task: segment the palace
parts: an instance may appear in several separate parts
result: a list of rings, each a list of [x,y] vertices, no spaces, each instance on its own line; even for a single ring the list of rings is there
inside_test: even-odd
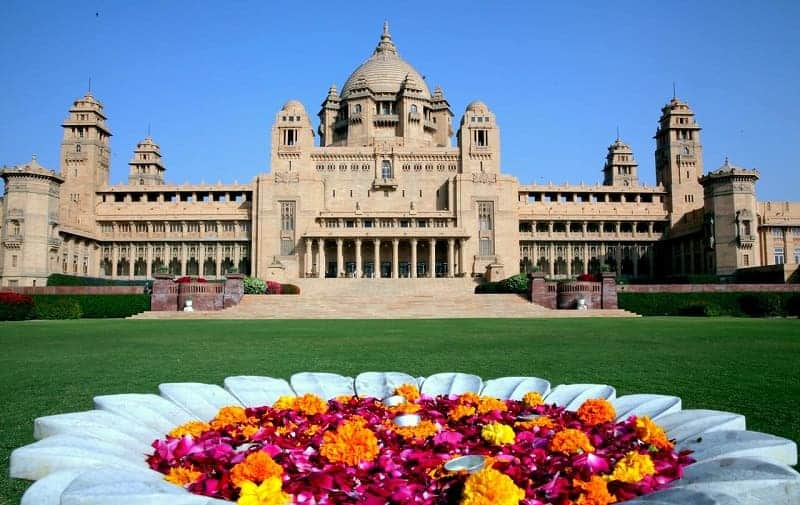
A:
[[[322,103],[317,130],[302,103],[289,100],[277,113],[272,127],[270,172],[256,176],[250,184],[202,185],[167,185],[159,146],[148,136],[132,152],[128,185],[109,185],[111,136],[102,103],[89,93],[75,101],[64,121],[59,173],[46,169],[35,160],[0,170],[6,188],[0,211],[0,286],[43,286],[50,273],[143,280],[164,269],[175,275],[221,276],[232,269],[265,279],[289,280],[304,277],[426,277],[481,276],[495,280],[537,266],[551,277],[569,277],[607,267],[621,275],[643,277],[701,274],[731,276],[742,268],[800,262],[800,202],[758,202],[755,187],[759,172],[725,163],[717,170],[704,174],[701,129],[690,106],[675,96],[662,108],[655,137],[656,187],[639,184],[637,163],[631,148],[618,137],[608,148],[602,185],[526,185],[501,171],[499,122],[489,107],[479,100],[469,104],[457,124],[442,88],[430,90],[423,77],[400,55],[386,25],[374,52],[348,77],[340,91],[333,85]]]

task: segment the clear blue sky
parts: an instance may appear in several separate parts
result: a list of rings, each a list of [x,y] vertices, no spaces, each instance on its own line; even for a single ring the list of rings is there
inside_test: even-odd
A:
[[[640,180],[654,184],[653,137],[661,108],[671,97],[673,80],[679,96],[691,104],[702,127],[706,171],[718,168],[727,154],[734,164],[760,169],[759,199],[800,201],[800,1],[766,1],[490,2],[440,1],[406,6],[407,2],[351,2],[61,1],[4,0],[0,6],[0,66],[2,70],[0,102],[0,164],[20,164],[36,152],[44,166],[57,169],[62,122],[72,101],[86,92],[90,75],[94,94],[104,103],[112,131],[112,184],[125,181],[132,150],[151,124],[152,135],[162,148],[169,182],[244,182],[269,169],[269,131],[277,110],[290,98],[301,100],[314,119],[331,83],[340,88],[352,70],[371,54],[386,18],[401,55],[422,73],[431,87],[441,84],[458,121],[470,100],[481,99],[495,112],[502,130],[502,168],[523,182],[599,182],[607,146],[615,139],[617,125],[640,163]]]

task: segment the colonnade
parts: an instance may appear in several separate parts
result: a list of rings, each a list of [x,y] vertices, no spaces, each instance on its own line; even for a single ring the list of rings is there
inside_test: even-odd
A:
[[[151,278],[159,266],[166,266],[173,275],[196,275],[223,276],[228,267],[237,267],[241,272],[243,266],[249,271],[249,244],[237,243],[227,243],[183,242],[179,243],[165,242],[154,243],[130,242],[100,243],[101,258],[99,272],[101,276],[132,279],[143,277]],[[209,261],[213,264],[213,269],[204,268]],[[244,261],[245,265],[240,265]]]
[[[402,277],[451,277],[464,275],[466,271],[464,247],[465,238],[359,238],[309,238],[304,238],[304,264],[303,269],[305,277],[372,277],[376,278],[383,277],[397,278]],[[335,243],[335,263],[327,257],[326,246],[330,241]],[[437,256],[437,244],[446,242],[446,250]],[[391,251],[381,251],[391,245]]]
[[[655,271],[654,243],[606,242],[526,242],[520,243],[520,257],[523,261],[526,257],[531,263],[544,267],[544,272],[550,276],[563,275],[569,277],[591,272],[591,262],[595,260],[598,264],[605,264],[619,275],[630,275],[637,276],[644,275],[652,277]],[[645,270],[641,271],[640,266],[644,266]]]

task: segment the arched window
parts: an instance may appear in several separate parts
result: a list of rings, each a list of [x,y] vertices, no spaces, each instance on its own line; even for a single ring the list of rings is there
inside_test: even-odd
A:
[[[412,104],[410,107],[410,112],[413,113],[417,113],[418,111],[417,105],[416,104]]]
[[[80,144],[76,144],[76,152],[81,152],[81,146]]]
[[[355,104],[353,109],[354,113],[360,113],[362,110],[361,104]]]
[[[13,221],[11,222],[11,226],[12,236],[16,236],[20,235],[20,231],[21,231],[19,222],[17,221]]]
[[[389,160],[383,160],[382,163],[382,168],[381,177],[384,179],[391,179],[392,177],[392,168],[391,161]]]

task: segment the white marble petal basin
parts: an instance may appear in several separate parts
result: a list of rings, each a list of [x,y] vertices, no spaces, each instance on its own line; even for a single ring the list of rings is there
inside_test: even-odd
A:
[[[635,414],[652,416],[677,443],[679,449],[694,449],[697,462],[686,468],[684,477],[665,490],[627,502],[633,505],[728,505],[741,504],[800,505],[800,474],[790,467],[797,464],[796,442],[767,434],[747,431],[743,415],[727,412],[683,409],[680,397],[640,394],[617,397],[614,387],[602,384],[560,384],[551,389],[549,381],[535,377],[502,377],[485,380],[475,375],[452,372],[435,374],[428,378],[416,378],[400,371],[365,372],[354,378],[328,373],[299,373],[288,379],[257,376],[238,376],[226,378],[224,386],[195,383],[164,383],[159,388],[159,394],[124,394],[95,397],[95,410],[41,417],[34,422],[35,443],[14,450],[10,457],[10,477],[35,481],[24,494],[20,505],[208,505],[229,503],[196,495],[164,481],[162,475],[147,468],[144,457],[148,444],[178,425],[194,419],[210,419],[219,407],[230,405],[255,406],[272,403],[280,396],[312,392],[328,399],[340,394],[387,395],[404,380],[419,385],[429,394],[456,394],[471,390],[504,399],[519,399],[530,390],[545,395],[545,401],[574,410],[588,398],[605,398],[613,403],[621,419]]]

